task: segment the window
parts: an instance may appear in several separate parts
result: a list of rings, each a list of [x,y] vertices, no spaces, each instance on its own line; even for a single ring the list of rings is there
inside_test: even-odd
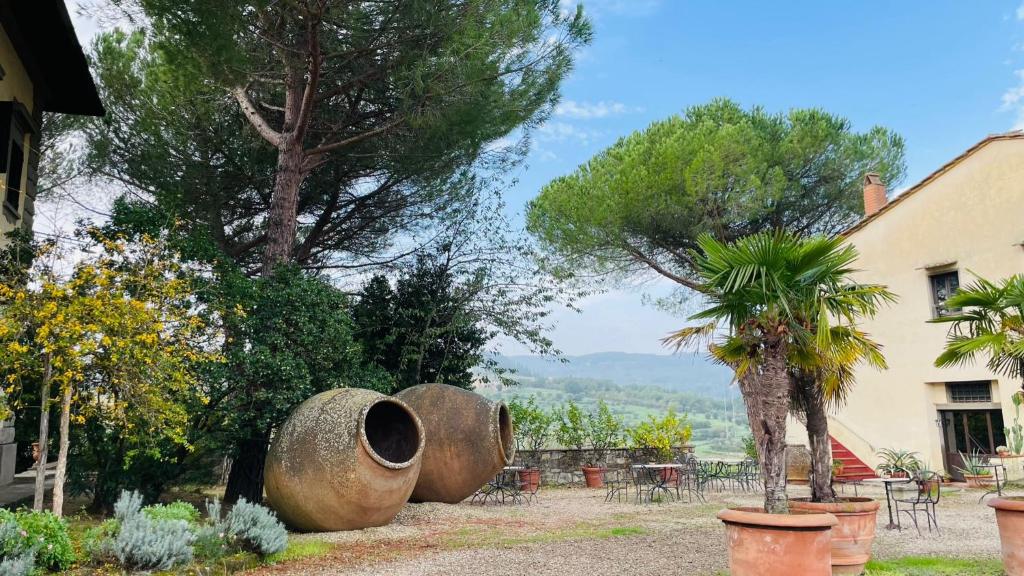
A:
[[[958,271],[954,271],[931,275],[930,280],[933,302],[933,317],[937,317],[944,316],[959,312],[959,309],[950,309],[945,306],[946,300],[956,292],[959,287]]]
[[[4,201],[8,208],[12,210],[14,214],[18,214],[21,194],[24,159],[24,152],[22,147],[19,143],[12,140],[11,145],[8,174],[7,172],[5,197]]]
[[[954,383],[947,384],[947,392],[950,403],[992,403],[991,387],[991,383],[987,381],[974,382]]]

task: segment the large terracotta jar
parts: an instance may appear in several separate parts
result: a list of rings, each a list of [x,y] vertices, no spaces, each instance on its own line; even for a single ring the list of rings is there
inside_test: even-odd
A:
[[[600,467],[582,466],[582,472],[584,476],[585,484],[587,488],[604,488],[603,475],[606,469]]]
[[[1008,576],[1024,576],[1024,498],[1020,497],[993,499],[987,503],[996,510],[996,518],[1000,534],[1003,566]]]
[[[501,402],[492,402],[474,392],[444,384],[422,384],[404,390],[395,395],[413,409],[420,417],[426,437],[422,468],[411,499],[420,502],[458,503],[469,497],[513,460],[515,449],[513,437],[513,424],[507,407]]]
[[[420,469],[425,440],[421,423],[415,413],[401,401],[372,391],[360,389],[336,389],[316,395],[299,405],[277,432],[269,452],[265,469],[265,484],[268,501],[285,523],[300,531],[339,531],[385,525],[391,521],[407,501],[415,485]]]
[[[831,529],[831,553],[832,575],[859,575],[864,572],[865,566],[871,557],[873,540],[875,536],[877,512],[880,506],[880,502],[867,498],[843,498],[836,503],[815,503],[805,499],[790,499],[790,510],[804,510],[830,513],[837,518],[838,524]]]
[[[758,508],[731,508],[720,511],[717,517],[725,523],[731,576],[829,576],[831,572],[831,528],[839,522],[832,514],[796,510],[788,514],[769,514]]]

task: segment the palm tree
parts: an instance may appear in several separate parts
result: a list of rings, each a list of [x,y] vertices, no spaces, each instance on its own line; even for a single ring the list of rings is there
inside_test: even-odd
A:
[[[948,310],[961,310],[957,313],[930,320],[935,323],[951,323],[945,349],[934,362],[937,367],[950,367],[966,365],[973,362],[979,353],[987,357],[987,367],[994,372],[1024,382],[1024,275],[1016,274],[996,283],[979,277],[967,287],[962,287],[944,303]]]
[[[663,341],[678,348],[695,340],[722,332],[710,348],[713,357],[733,367],[747,409],[748,421],[757,444],[765,490],[765,511],[772,513],[787,513],[784,452],[787,415],[790,409],[794,369],[810,369],[820,383],[823,398],[840,398],[849,387],[848,364],[841,362],[861,335],[852,328],[858,319],[875,313],[880,302],[894,299],[883,286],[855,284],[850,278],[857,251],[839,238],[816,237],[802,238],[786,232],[765,232],[746,237],[727,245],[705,234],[698,241],[700,252],[693,255],[701,290],[709,306],[689,319],[707,321],[705,325],[683,328]],[[860,354],[875,358],[876,345],[860,349]],[[827,385],[833,388],[831,395],[824,394]]]

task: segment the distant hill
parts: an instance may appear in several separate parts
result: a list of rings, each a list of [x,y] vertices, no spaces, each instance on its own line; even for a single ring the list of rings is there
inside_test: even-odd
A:
[[[564,356],[565,362],[544,357],[524,355],[508,356],[499,356],[495,359],[502,366],[516,370],[520,377],[544,379],[580,378],[606,380],[622,386],[640,386],[653,385],[676,391],[689,392],[720,398],[739,395],[735,388],[729,389],[734,375],[729,368],[716,364],[700,354],[686,353],[675,355],[664,355],[608,352],[576,356]]]

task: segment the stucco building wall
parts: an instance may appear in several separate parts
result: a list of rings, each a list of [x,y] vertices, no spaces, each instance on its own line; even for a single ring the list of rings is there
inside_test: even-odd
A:
[[[1024,135],[1013,134],[988,140],[909,192],[897,202],[846,235],[860,253],[858,281],[884,284],[899,297],[899,302],[883,309],[875,319],[865,322],[862,327],[881,344],[890,368],[882,372],[865,366],[856,370],[856,385],[846,405],[830,421],[831,434],[873,468],[879,463],[874,451],[887,447],[915,450],[935,470],[943,470],[943,439],[938,410],[948,403],[946,383],[983,380],[992,382],[992,404],[1001,407],[1004,423],[1013,423],[1014,413],[1010,396],[1021,384],[986,370],[983,357],[975,365],[953,368],[936,368],[933,363],[943,348],[949,325],[927,323],[934,316],[930,274],[957,269],[961,286],[971,283],[975,273],[993,281],[1024,271]],[[790,420],[790,443],[806,443],[806,432],[798,422]]]

